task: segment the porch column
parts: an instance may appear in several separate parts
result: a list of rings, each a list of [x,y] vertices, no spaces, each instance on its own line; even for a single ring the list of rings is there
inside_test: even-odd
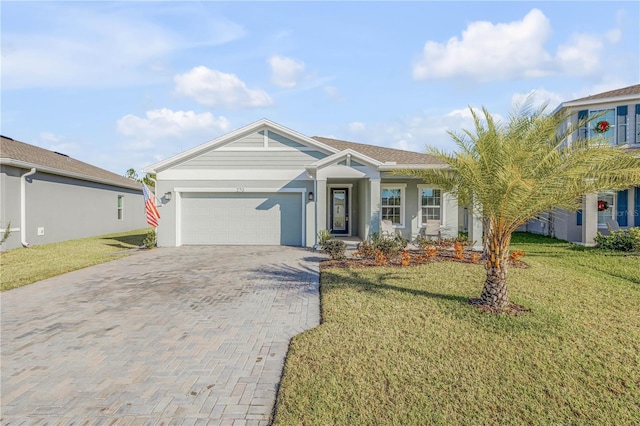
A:
[[[369,180],[369,204],[370,208],[369,215],[369,232],[367,238],[372,232],[380,233],[380,217],[381,213],[380,210],[381,188],[380,183],[381,183],[380,179],[373,179],[373,178]]]
[[[468,210],[468,237],[470,241],[474,241],[472,248],[475,250],[480,250],[480,251],[484,249],[483,240],[483,225],[481,216],[476,215],[472,206],[469,206]]]
[[[594,239],[596,236],[598,229],[598,221],[597,202],[598,194],[596,193],[586,194],[583,198],[582,215],[582,243],[586,246],[594,246],[595,244]]]
[[[317,180],[317,192],[316,196],[317,210],[317,214],[316,218],[317,222],[317,231],[326,230],[327,228],[327,183],[326,179],[324,180]]]

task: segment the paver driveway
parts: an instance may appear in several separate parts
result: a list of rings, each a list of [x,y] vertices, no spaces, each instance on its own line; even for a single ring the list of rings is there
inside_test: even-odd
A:
[[[2,424],[268,424],[288,345],[293,336],[319,323],[318,255],[305,249],[282,247],[178,247],[152,250],[6,292],[1,295],[1,362]]]

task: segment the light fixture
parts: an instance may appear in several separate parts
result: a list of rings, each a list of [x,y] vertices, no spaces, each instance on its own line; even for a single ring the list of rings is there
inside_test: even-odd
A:
[[[165,200],[170,201],[172,198],[172,193],[170,190],[168,193],[167,191],[164,195]]]
[[[313,192],[309,192],[308,196],[308,200],[310,201],[314,201],[314,194]]]

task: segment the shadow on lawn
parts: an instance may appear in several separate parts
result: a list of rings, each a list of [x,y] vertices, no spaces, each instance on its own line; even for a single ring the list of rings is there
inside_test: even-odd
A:
[[[111,243],[107,243],[105,244],[117,248],[128,249],[133,247],[138,247],[142,246],[142,242],[146,236],[145,232],[142,233],[129,235],[110,237],[104,238],[104,240],[113,240],[118,242],[121,244]],[[128,243],[128,246],[123,245]]]
[[[434,299],[445,300],[467,304],[469,300],[469,297],[458,296],[449,294],[435,293],[423,290],[393,285],[385,282],[395,279],[400,279],[398,274],[391,272],[379,275],[379,283],[366,278],[360,273],[354,270],[348,270],[349,277],[328,272],[323,272],[331,283],[339,285],[348,285],[358,288],[362,291],[376,293],[387,290]]]

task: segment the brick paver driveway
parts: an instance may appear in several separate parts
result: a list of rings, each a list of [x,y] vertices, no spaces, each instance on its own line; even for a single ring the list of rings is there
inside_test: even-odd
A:
[[[181,247],[152,250],[3,293],[1,297],[1,370],[2,424],[268,424],[288,345],[292,336],[317,325],[319,321],[318,266],[316,253],[299,248],[277,247]]]

